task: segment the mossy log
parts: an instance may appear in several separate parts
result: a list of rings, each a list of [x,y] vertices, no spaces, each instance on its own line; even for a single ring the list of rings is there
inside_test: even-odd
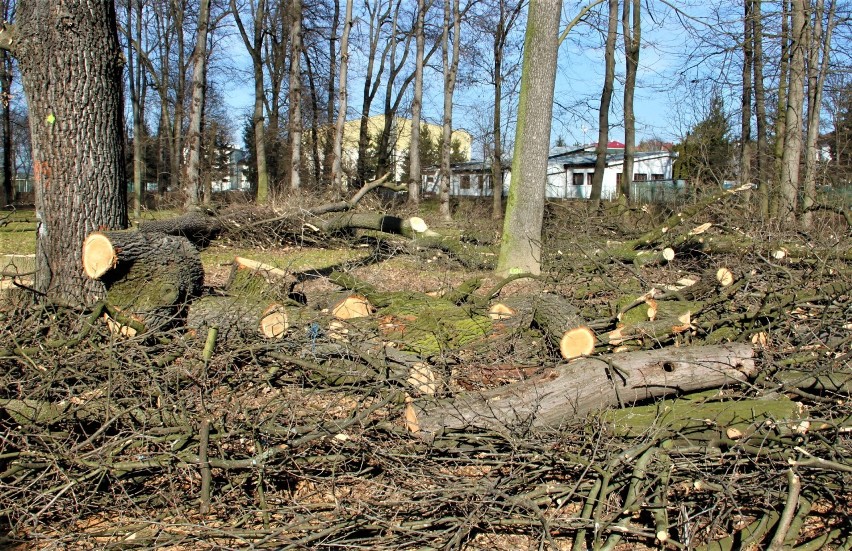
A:
[[[366,212],[368,213],[345,213],[314,224],[323,231],[329,233],[346,229],[365,229],[400,235],[410,238],[429,232],[428,226],[421,218],[415,217],[404,219],[384,214]]]
[[[302,317],[301,309],[290,307],[255,296],[247,295],[238,295],[234,296],[206,296],[193,301],[188,310],[186,321],[186,327],[202,336],[206,335],[207,329],[214,326],[219,328],[218,338],[224,342],[242,338],[251,339],[259,336],[269,339],[281,339],[292,325],[298,324]]]
[[[284,302],[288,300],[293,288],[297,281],[296,277],[288,271],[251,259],[236,256],[232,266],[228,281],[225,286],[229,294],[236,295],[247,295],[258,299],[262,297]]]
[[[723,436],[734,440],[747,435],[767,423],[784,434],[804,430],[807,411],[798,403],[783,396],[774,396],[770,399],[721,400],[717,398],[718,392],[712,391],[711,395],[704,393],[671,400],[664,400],[654,404],[607,411],[601,417],[609,432],[619,436],[638,437],[653,432],[663,431],[668,434],[678,433],[691,438],[706,432],[706,440]]]
[[[93,232],[84,241],[82,254],[85,273],[91,278],[102,280],[107,290],[107,302],[122,312],[142,321],[148,329],[169,322],[172,318],[188,300],[199,295],[203,287],[204,272],[198,251],[186,237],[131,230]]]
[[[345,273],[335,272],[328,277],[331,281],[366,298],[376,310],[374,321],[367,321],[373,328],[377,324],[382,341],[396,343],[400,348],[427,357],[451,350],[455,350],[487,337],[491,328],[491,320],[486,316],[455,304],[448,300],[416,292],[384,292]]]
[[[410,405],[420,433],[429,439],[447,429],[463,430],[475,427],[503,432],[514,428],[557,427],[569,420],[583,416],[593,411],[614,406],[626,406],[652,398],[719,387],[744,380],[756,373],[751,345],[698,346],[616,354],[604,357],[583,358],[567,364],[545,370],[526,380],[480,392],[461,393],[451,399],[439,400],[420,399]]]

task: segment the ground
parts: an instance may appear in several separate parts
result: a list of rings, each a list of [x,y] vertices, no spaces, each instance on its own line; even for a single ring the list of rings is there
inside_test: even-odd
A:
[[[179,326],[157,335],[122,337],[100,321],[103,310],[72,311],[11,301],[0,314],[6,326],[0,339],[0,435],[0,544],[20,549],[93,549],[111,546],[158,549],[333,547],[511,549],[571,549],[576,537],[599,549],[694,548],[713,540],[721,550],[768,544],[773,536],[813,548],[850,545],[851,430],[849,357],[852,338],[850,231],[841,217],[825,214],[811,233],[788,232],[757,218],[736,198],[723,197],[690,211],[698,203],[589,212],[588,203],[552,202],[546,215],[544,278],[502,282],[490,274],[500,227],[490,220],[490,203],[457,203],[452,225],[441,224],[432,204],[417,212],[375,203],[360,208],[423,216],[433,229],[464,246],[463,262],[447,247],[412,247],[410,240],[369,231],[300,240],[291,227],[257,236],[226,232],[201,251],[207,294],[226,294],[233,257],[248,257],[300,276],[292,290],[307,300],[306,314],[278,341],[268,341],[245,333],[205,346],[206,331],[194,336]],[[481,287],[458,307],[478,316],[496,301],[553,295],[572,306],[601,339],[594,353],[606,363],[616,350],[663,349],[676,358],[678,349],[739,340],[754,347],[758,373],[747,382],[684,397],[688,414],[675,420],[664,401],[592,413],[541,430],[517,425],[509,431],[451,430],[432,440],[409,433],[403,420],[407,403],[430,399],[419,386],[409,387],[411,357],[431,369],[443,400],[515,383],[565,365],[540,322],[492,322],[482,339],[465,340],[443,333],[435,337],[439,352],[425,353],[408,339],[424,315],[381,308],[370,319],[349,321],[343,337],[327,325],[328,315],[309,307],[342,291],[328,276],[340,269],[385,298],[396,292],[425,303],[479,278]],[[33,252],[33,213],[19,211],[0,230],[0,255]],[[678,251],[673,261],[647,260],[666,245]],[[724,286],[713,277],[722,267],[733,273],[734,283]],[[611,333],[618,328],[638,333],[618,343]],[[686,304],[690,319],[671,322],[665,316],[682,316]],[[673,226],[674,212],[691,212]],[[404,356],[391,359],[389,344]],[[178,213],[145,213],[147,219]]]

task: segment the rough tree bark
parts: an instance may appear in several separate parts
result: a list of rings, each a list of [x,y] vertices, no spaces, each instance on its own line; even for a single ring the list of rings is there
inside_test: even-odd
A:
[[[16,23],[0,28],[0,46],[10,51],[18,60],[30,113],[36,200],[36,215],[38,220],[35,289],[58,302],[78,305],[92,302],[103,295],[103,285],[84,276],[80,251],[85,236],[99,228],[124,228],[127,224],[127,212],[122,109],[122,58],[117,35],[116,15],[113,3],[96,0],[20,0],[16,12]]]
[[[512,179],[507,202],[497,273],[504,275],[522,272],[541,273],[541,237],[549,144],[558,47],[558,28],[562,5],[560,0],[530,0],[524,50],[516,135],[516,144],[512,167]]]
[[[13,145],[12,140],[11,107],[11,88],[13,76],[12,69],[12,59],[9,51],[4,49],[0,53],[0,93],[2,101],[2,110],[3,146],[3,155],[2,166],[4,197],[4,205],[9,205],[13,203],[15,196],[14,170],[12,152]],[[7,0],[2,0],[2,21],[9,21],[11,17],[11,2]]]
[[[301,0],[295,0],[292,7],[290,26],[290,42],[291,46],[290,69],[290,84],[289,141],[290,157],[289,185],[291,190],[298,190],[301,186],[300,174],[302,151],[301,80],[302,32],[302,9]]]
[[[332,153],[333,157],[331,167],[331,186],[341,194],[344,190],[342,179],[342,146],[347,107],[348,96],[347,92],[349,51],[349,37],[352,26],[352,13],[354,0],[347,0],[346,5],[345,18],[340,47],[339,105],[334,134]]]
[[[806,0],[791,0],[791,35],[789,77],[789,86],[786,109],[786,128],[781,163],[780,181],[781,187],[781,208],[779,214],[782,220],[790,224],[795,223],[798,194],[800,186],[800,163],[803,141],[802,133],[803,127],[806,33]]]

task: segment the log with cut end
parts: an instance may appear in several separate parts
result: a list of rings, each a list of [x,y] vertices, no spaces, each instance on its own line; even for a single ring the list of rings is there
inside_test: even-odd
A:
[[[555,348],[557,348],[564,359],[570,359],[593,353],[596,341],[594,333],[584,325],[578,309],[567,299],[558,295],[545,293],[534,297],[509,297],[491,306],[489,310],[489,317],[493,320],[502,321],[507,324],[525,327],[535,325],[545,334]]]
[[[374,308],[366,297],[356,294],[352,294],[346,296],[334,304],[330,309],[332,316],[339,320],[345,320],[365,317],[369,317],[374,311]]]
[[[258,297],[263,296],[275,300],[286,301],[297,281],[293,274],[285,270],[249,258],[235,257],[226,287],[230,294],[243,294]]]
[[[200,294],[204,278],[204,272],[197,249],[185,237],[131,230],[92,232],[84,242],[82,252],[84,271],[90,278],[102,280],[107,291],[107,302],[126,315],[143,320],[149,328],[171,319],[188,300]]]
[[[300,317],[297,309],[288,308],[281,304],[273,303],[255,297],[238,295],[236,296],[206,296],[196,300],[190,305],[186,322],[188,328],[203,336],[209,327],[219,327],[219,340],[227,341],[241,338],[263,337],[269,339],[282,339],[292,322]]]
[[[540,372],[529,379],[480,392],[459,393],[454,398],[437,400],[421,398],[411,403],[407,424],[416,427],[423,438],[432,438],[446,429],[461,430],[476,428],[507,432],[516,427],[526,431],[529,427],[556,427],[594,411],[614,406],[625,406],[653,398],[718,387],[746,380],[756,373],[753,350],[749,345],[732,344],[713,346],[698,346],[616,354],[605,357],[584,358]]]

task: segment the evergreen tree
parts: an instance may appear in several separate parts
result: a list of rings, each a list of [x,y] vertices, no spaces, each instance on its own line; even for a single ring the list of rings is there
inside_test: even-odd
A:
[[[721,95],[715,94],[711,99],[707,114],[704,119],[697,123],[682,142],[675,147],[678,156],[673,169],[675,178],[686,180],[699,187],[714,186],[721,186],[724,181],[732,177],[732,161],[735,150],[729,135],[730,130]]]

